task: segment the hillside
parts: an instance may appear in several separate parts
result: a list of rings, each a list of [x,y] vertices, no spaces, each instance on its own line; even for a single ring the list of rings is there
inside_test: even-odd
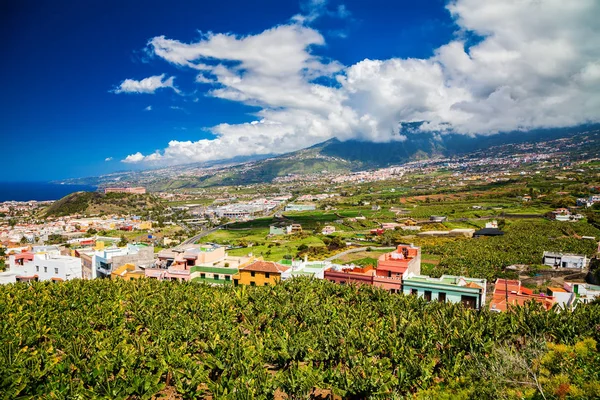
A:
[[[403,132],[407,140],[378,143],[353,140],[341,141],[334,138],[305,149],[273,157],[253,159],[241,158],[204,163],[181,165],[152,170],[116,173],[93,178],[68,179],[62,182],[73,184],[91,184],[102,187],[114,184],[142,185],[153,191],[226,185],[240,185],[270,182],[275,178],[291,174],[304,175],[317,174],[323,172],[347,172],[402,164],[411,161],[442,157],[461,156],[478,153],[496,146],[516,145],[511,151],[520,152],[519,143],[536,143],[563,138],[572,138],[580,133],[595,131],[594,140],[596,147],[600,147],[597,133],[600,125],[558,129],[549,129],[526,132],[512,132],[486,136],[477,135],[473,136],[450,134]]]
[[[416,297],[391,294],[371,286],[343,286],[320,280],[295,279],[272,287],[212,287],[204,285],[140,279],[134,281],[78,280],[61,283],[35,282],[30,284],[0,285],[0,308],[4,313],[0,326],[0,375],[11,378],[0,380],[0,392],[7,398],[92,398],[135,399],[165,398],[264,399],[369,399],[441,399],[498,398],[530,399],[553,398],[598,398],[600,394],[600,362],[596,343],[600,338],[600,305],[580,305],[572,312],[548,312],[533,304],[504,313],[468,310],[459,305],[435,302],[427,303]]]
[[[152,208],[161,207],[161,203],[153,195],[138,195],[122,193],[110,193],[106,194],[97,192],[74,192],[53,203],[42,212],[44,216],[62,216],[79,214],[84,215],[123,214],[141,214]]]

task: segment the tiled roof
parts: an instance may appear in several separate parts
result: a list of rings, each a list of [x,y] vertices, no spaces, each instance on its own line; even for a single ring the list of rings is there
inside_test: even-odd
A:
[[[291,268],[278,263],[267,261],[256,261],[248,266],[241,268],[240,267],[240,271],[252,271],[256,272],[277,273],[281,273],[286,271]]]
[[[566,292],[564,293],[568,292],[562,288],[556,287],[548,287],[548,289],[554,292]]]

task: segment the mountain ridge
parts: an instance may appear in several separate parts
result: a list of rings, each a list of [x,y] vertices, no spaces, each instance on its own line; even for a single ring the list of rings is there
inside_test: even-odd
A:
[[[472,137],[458,134],[420,133],[409,132],[405,134],[406,140],[381,143],[355,140],[341,141],[335,137],[303,149],[279,155],[257,156],[249,160],[241,158],[234,159],[174,166],[151,170],[111,174],[98,177],[74,179],[61,181],[67,183],[84,183],[104,187],[112,185],[144,185],[151,191],[263,183],[271,182],[275,178],[291,175],[307,175],[325,173],[347,173],[360,170],[378,168],[437,157],[451,157],[475,152],[495,146],[550,140],[575,135],[593,129],[600,128],[599,124],[567,128],[538,130],[526,132],[510,132],[486,136],[476,135]]]

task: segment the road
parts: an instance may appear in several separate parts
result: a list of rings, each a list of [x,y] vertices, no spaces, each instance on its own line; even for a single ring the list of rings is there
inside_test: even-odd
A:
[[[194,244],[195,242],[208,235],[215,232],[225,225],[221,225],[204,231],[192,237],[187,239],[177,246],[178,247],[185,245]]]

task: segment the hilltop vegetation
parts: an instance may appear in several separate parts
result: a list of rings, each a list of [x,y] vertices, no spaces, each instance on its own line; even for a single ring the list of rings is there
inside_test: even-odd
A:
[[[150,209],[158,209],[163,208],[160,200],[151,195],[141,195],[122,193],[110,193],[106,194],[97,192],[76,192],[68,195],[52,204],[42,212],[45,217],[52,216],[57,217],[71,215],[93,215],[116,214],[140,214],[145,213]]]
[[[6,398],[77,398],[148,399],[157,394],[177,393],[184,398],[274,398],[317,398],[332,394],[350,399],[415,397],[420,398],[543,398],[598,398],[600,394],[600,359],[596,344],[600,338],[600,305],[579,306],[574,312],[546,312],[535,305],[500,314],[463,309],[459,304],[427,303],[415,297],[394,295],[370,286],[343,286],[324,281],[293,280],[273,287],[218,288],[188,283],[162,282],[151,280],[121,281],[98,280],[0,286],[0,375],[0,390]]]

